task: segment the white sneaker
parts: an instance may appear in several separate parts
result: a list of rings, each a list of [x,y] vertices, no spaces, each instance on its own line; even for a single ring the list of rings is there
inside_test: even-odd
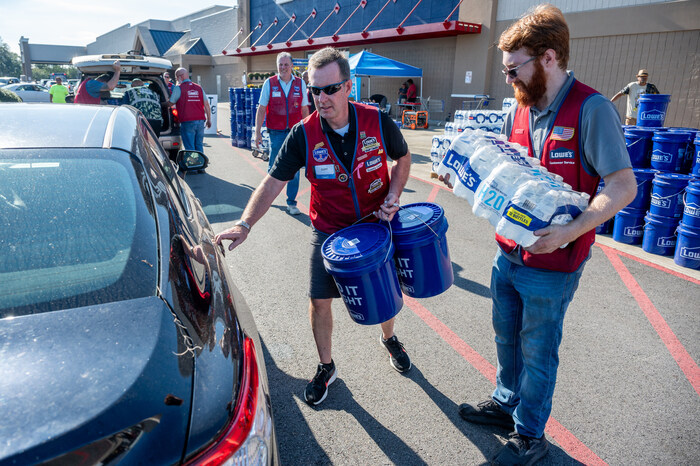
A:
[[[294,205],[288,205],[287,208],[287,212],[291,215],[297,215],[301,214],[301,211]]]

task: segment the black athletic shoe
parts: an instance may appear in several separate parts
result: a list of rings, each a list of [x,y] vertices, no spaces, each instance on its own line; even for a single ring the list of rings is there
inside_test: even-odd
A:
[[[319,364],[315,375],[307,385],[304,394],[305,401],[310,405],[318,405],[326,398],[328,391],[328,386],[336,380],[337,372],[334,362],[332,360],[330,364]]]
[[[521,465],[526,466],[533,465],[548,453],[549,443],[544,435],[540,438],[535,438],[522,435],[516,432],[512,432],[507,443],[491,462],[493,465]]]
[[[461,404],[459,407],[459,415],[465,420],[472,423],[478,424],[499,426],[514,431],[514,422],[512,416],[504,411],[492,398],[487,400],[480,402],[476,405],[468,403]]]
[[[390,352],[390,363],[395,370],[402,373],[411,369],[412,365],[409,357],[404,348],[404,345],[399,341],[395,335],[385,341],[380,334],[380,341],[385,348]]]

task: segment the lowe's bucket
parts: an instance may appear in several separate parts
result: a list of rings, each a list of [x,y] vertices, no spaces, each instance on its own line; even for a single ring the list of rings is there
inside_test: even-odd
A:
[[[693,228],[681,222],[677,230],[678,236],[676,248],[674,256],[674,262],[681,266],[693,269],[700,269],[700,228]]]
[[[633,168],[648,168],[650,165],[650,159],[652,147],[652,139],[654,136],[654,129],[642,127],[629,127],[624,132],[627,149]]]
[[[447,290],[454,282],[453,270],[445,234],[448,228],[448,224],[441,206],[431,203],[417,203],[403,206],[391,222],[392,239],[396,250],[394,257],[401,288],[406,295],[417,298],[425,298],[435,296]]]
[[[700,180],[690,181],[685,191],[683,213],[682,218],[682,222],[687,226],[694,228],[700,228]]]
[[[653,143],[651,158],[651,167],[658,170],[668,172],[680,172],[685,162],[686,153],[688,142],[690,137],[690,133],[682,132],[665,131],[663,132],[657,132],[652,139]]]
[[[644,221],[645,211],[638,209],[630,209],[626,208],[619,211],[615,216],[613,231],[613,239],[618,242],[629,244],[641,244],[644,231]]]
[[[699,132],[694,141],[694,147],[692,163],[690,174],[696,177],[700,177],[700,134]]]
[[[393,259],[394,249],[389,231],[385,226],[375,223],[364,223],[348,227],[329,236],[322,245],[322,254],[326,270],[332,275],[351,318],[357,323],[365,325],[372,325],[384,322],[394,317],[404,305]]]
[[[683,211],[683,197],[684,191],[691,177],[688,175],[673,173],[657,173],[654,178],[649,212],[658,216],[680,218]]]
[[[614,217],[599,225],[595,229],[595,234],[607,234],[612,233]],[[596,191],[596,195],[600,193],[604,187],[604,181],[601,177]]]
[[[664,122],[668,105],[671,96],[663,94],[644,94],[639,97],[638,102],[637,125],[647,127],[663,127]]]
[[[652,188],[652,182],[655,176],[658,172],[653,169],[639,169],[635,168],[633,171],[635,175],[637,183],[637,193],[635,199],[626,207],[629,208],[647,210],[649,207]]]
[[[673,255],[676,247],[676,237],[675,233],[678,225],[678,219],[658,216],[650,213],[644,218],[645,224],[642,245],[643,250],[650,253],[664,256],[669,255]]]

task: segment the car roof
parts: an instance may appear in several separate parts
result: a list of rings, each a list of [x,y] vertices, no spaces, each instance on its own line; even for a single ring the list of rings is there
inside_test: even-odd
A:
[[[37,103],[2,103],[0,107],[0,149],[21,148],[113,148],[133,152],[132,142],[137,130],[138,115],[136,110],[128,106],[84,105],[75,104],[69,105],[60,105]]]
[[[115,60],[119,60],[121,65],[121,72],[138,74],[142,73],[149,74],[159,74],[173,67],[172,62],[163,58],[149,56],[128,54],[105,54],[101,55],[90,55],[75,57],[72,60],[72,64],[84,73],[101,73],[113,71],[112,66]]]

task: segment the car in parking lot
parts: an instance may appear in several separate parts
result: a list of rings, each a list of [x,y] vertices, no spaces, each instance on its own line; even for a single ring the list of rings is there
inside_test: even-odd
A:
[[[17,83],[4,86],[2,87],[13,92],[21,98],[23,102],[50,102],[49,93],[49,89],[41,85],[29,83]]]
[[[72,64],[82,72],[82,80],[95,78],[101,74],[113,71],[112,65],[116,59],[121,62],[120,80],[125,82],[103,97],[103,102],[118,105],[126,89],[125,84],[138,77],[157,94],[161,102],[163,122],[159,139],[165,150],[169,152],[173,159],[181,147],[180,127],[176,111],[167,106],[169,95],[167,86],[162,76],[164,72],[173,69],[172,62],[166,59],[133,53],[89,55],[72,58]]]
[[[19,78],[13,77],[0,77],[0,86],[2,86],[10,84],[18,83],[20,82]]]
[[[250,310],[229,275],[221,247],[212,242],[214,234],[198,201],[181,176],[202,168],[207,158],[199,152],[180,151],[176,164],[170,161],[141,113],[129,106],[17,104],[0,104],[0,372],[0,464],[251,464],[278,464],[278,457],[268,384],[261,344]]]

